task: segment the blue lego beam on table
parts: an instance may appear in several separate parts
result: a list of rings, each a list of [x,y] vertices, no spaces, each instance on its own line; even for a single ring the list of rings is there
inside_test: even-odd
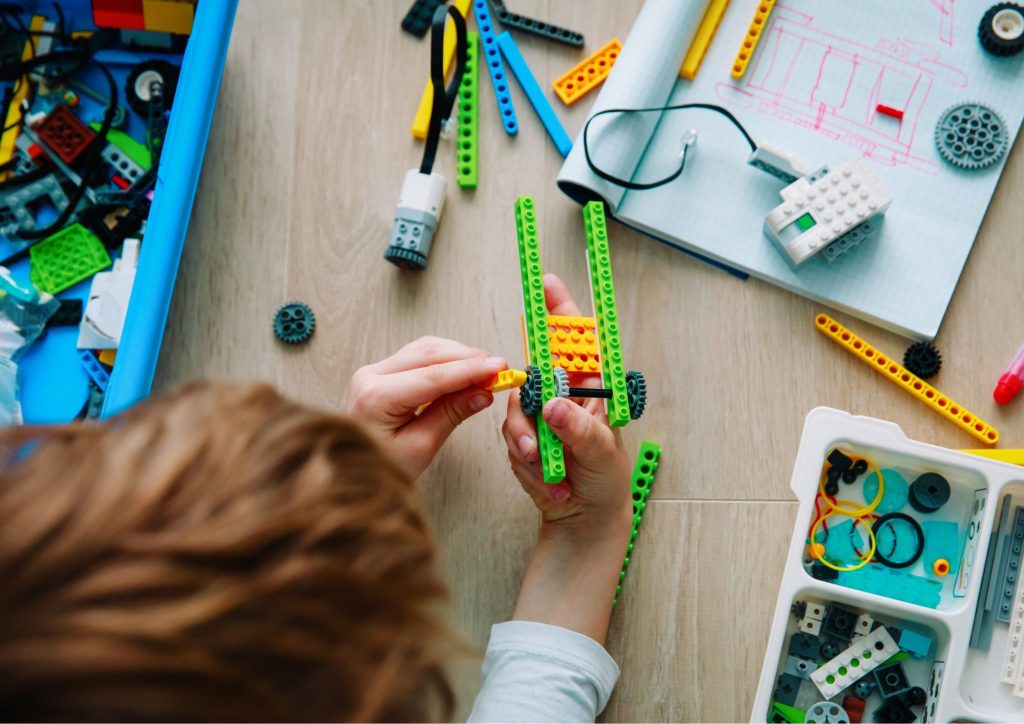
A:
[[[482,57],[488,68],[496,95],[500,119],[507,134],[514,137],[518,132],[518,124],[514,106],[509,90],[508,80],[501,57],[487,0],[474,0],[473,5],[482,46]]]
[[[562,157],[567,156],[572,147],[572,142],[557,116],[554,110],[529,68],[511,35],[506,30],[496,39],[501,52],[534,108],[541,121]]]

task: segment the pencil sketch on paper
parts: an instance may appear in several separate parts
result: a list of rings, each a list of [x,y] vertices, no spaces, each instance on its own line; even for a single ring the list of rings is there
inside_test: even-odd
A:
[[[932,152],[925,156],[914,154],[914,142],[922,139],[930,145],[932,128],[918,126],[929,94],[937,82],[965,89],[969,83],[965,72],[942,62],[939,49],[906,38],[879,39],[871,46],[818,29],[812,16],[777,4],[745,82],[741,86],[725,82],[716,84],[718,97],[729,104],[740,105],[827,136],[853,148],[882,166],[903,165],[934,176],[941,169]],[[880,104],[902,112],[902,119],[876,112]]]

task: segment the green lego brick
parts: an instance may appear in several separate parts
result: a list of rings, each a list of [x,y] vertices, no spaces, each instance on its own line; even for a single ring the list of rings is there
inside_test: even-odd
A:
[[[659,464],[661,450],[658,444],[645,439],[641,444],[635,463],[631,479],[631,492],[634,516],[627,552],[620,574],[615,596],[613,607],[617,605],[622,582],[625,576],[646,505],[654,480],[654,476]]]
[[[148,170],[151,166],[151,154],[145,145],[138,142],[126,133],[116,129],[109,129],[106,136],[106,140],[115,146],[126,156],[144,170]],[[100,130],[101,124],[93,121],[90,126],[95,132]]]
[[[111,265],[111,260],[101,241],[81,224],[75,223],[59,231],[30,248],[30,280],[40,291],[56,294],[88,278]]]
[[[556,396],[555,382],[550,347],[547,311],[543,287],[541,263],[533,198],[521,195],[515,203],[515,214],[523,292],[525,326],[530,360],[540,371],[542,383],[542,404]],[[544,481],[548,483],[558,483],[565,478],[565,463],[562,443],[538,414],[537,419],[538,444],[540,453]]]
[[[456,148],[457,157],[456,170],[456,181],[460,188],[476,188],[478,181],[478,157],[479,91],[479,35],[471,30],[467,35],[467,59],[466,68],[459,89],[458,112],[458,142]]]
[[[806,712],[795,707],[791,706],[775,701],[772,703],[774,711],[787,721],[796,724],[802,724],[805,720]]]
[[[612,389],[612,397],[607,400],[607,412],[610,426],[625,426],[631,419],[629,407],[614,287],[604,210],[602,202],[592,201],[583,208],[583,215],[587,247],[588,266],[591,278],[597,334],[601,359],[603,387]]]

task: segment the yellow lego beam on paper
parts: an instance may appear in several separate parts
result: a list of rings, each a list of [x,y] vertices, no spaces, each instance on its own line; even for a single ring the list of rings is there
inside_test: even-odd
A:
[[[776,0],[761,0],[758,5],[743,41],[734,61],[731,71],[732,78],[738,80],[742,78],[754,54],[767,21]]]
[[[690,80],[694,79],[715,34],[730,0],[712,0],[708,7],[680,68],[679,74],[682,78]]]
[[[16,83],[17,90],[12,96],[3,127],[9,129],[0,136],[0,165],[8,163],[12,159],[15,149],[15,144],[20,131],[20,126],[16,124],[22,115],[21,104],[27,97],[29,92],[29,79],[23,75]],[[34,15],[30,24],[30,31],[37,33],[41,31],[47,19],[41,15]],[[32,58],[34,48],[32,42],[26,42],[21,59],[26,61]],[[2,172],[0,176],[0,182],[10,177],[10,172]]]
[[[428,131],[433,100],[433,87],[429,77],[418,107],[412,126],[412,135],[418,139],[425,139]],[[456,49],[457,37],[453,22],[449,20],[446,25],[443,46],[443,70],[446,78],[453,61]],[[461,15],[466,18],[472,0],[456,0],[454,6]]]

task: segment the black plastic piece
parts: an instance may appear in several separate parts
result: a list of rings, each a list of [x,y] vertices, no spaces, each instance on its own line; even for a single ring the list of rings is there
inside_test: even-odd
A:
[[[278,309],[274,321],[273,328],[275,336],[281,341],[287,344],[300,344],[308,341],[315,331],[315,317],[309,306],[301,302],[291,302]]]
[[[939,350],[929,342],[917,342],[908,347],[904,354],[903,365],[908,371],[920,378],[926,380],[935,376],[941,370],[942,359]]]
[[[917,511],[923,513],[932,513],[938,510],[949,501],[950,493],[950,487],[948,481],[942,476],[936,473],[924,473],[909,486],[909,503]]]
[[[401,22],[401,29],[419,38],[424,38],[431,25],[432,17],[438,7],[445,4],[446,0],[415,0]]]
[[[815,661],[820,657],[820,639],[816,636],[801,632],[795,632],[791,638],[789,647],[788,654]]]
[[[426,268],[428,261],[426,257],[415,251],[395,246],[389,246],[384,255],[385,259],[395,265],[403,269],[415,271],[420,271]]]
[[[830,605],[822,626],[822,634],[846,641],[851,641],[855,629],[858,613],[838,605]]]
[[[853,463],[852,468],[851,468],[858,476],[862,474],[867,471],[868,467],[867,461],[863,459],[859,459]]]
[[[59,299],[60,306],[46,322],[46,328],[69,326],[76,326],[80,324],[83,316],[83,303],[81,299]]]
[[[893,512],[880,517],[872,524],[872,532],[877,542],[880,529],[888,522],[898,520],[907,523],[914,532],[917,539],[917,546],[912,556],[903,561],[893,561],[876,548],[875,554],[873,559],[891,568],[898,569],[906,568],[916,563],[923,553],[925,545],[925,537],[921,525],[913,517],[901,512]],[[893,638],[898,640],[898,635]]]
[[[613,394],[612,390],[608,388],[585,388],[569,387],[569,397],[608,399],[612,398]]]
[[[625,379],[627,390],[628,405],[630,412],[630,416],[633,421],[641,418],[644,413],[647,401],[647,390],[644,375],[640,372],[635,370],[631,370],[626,373]]]
[[[855,696],[861,699],[867,699],[875,687],[874,681],[867,676],[856,683],[853,689]]]
[[[1000,3],[991,7],[983,16],[978,29],[978,37],[983,48],[988,52],[996,56],[1005,57],[1013,56],[1024,50],[1024,33],[1013,38],[1000,37],[995,31],[994,24],[997,15],[1004,11],[1019,14],[1022,24],[1024,24],[1024,7],[1011,3]]]
[[[788,706],[794,706],[802,681],[803,680],[792,674],[782,674],[778,680],[778,684],[773,697],[775,701]]]
[[[812,563],[810,572],[811,576],[817,580],[826,581],[833,581],[838,578],[839,572],[832,569],[819,562]]]
[[[841,471],[845,471],[846,469],[850,468],[853,463],[852,459],[839,450],[834,448],[828,455],[827,460],[833,468],[837,468]]]
[[[830,480],[824,486],[825,493],[831,496],[834,496],[838,494],[839,490],[838,482]]]
[[[901,697],[902,702],[908,707],[917,706],[923,706],[927,701],[927,694],[923,688],[918,686],[916,686],[907,690]]]
[[[517,14],[509,11],[501,0],[490,0],[497,21],[506,27],[537,35],[543,38],[559,42],[575,47],[582,47],[584,43],[584,37],[581,33]]]
[[[874,679],[878,689],[879,693],[883,699],[888,699],[906,692],[910,688],[910,684],[900,663],[896,663],[877,669],[873,673]]]
[[[874,711],[874,720],[878,722],[906,723],[915,722],[917,719],[917,715],[897,698],[891,698],[880,707]]]

